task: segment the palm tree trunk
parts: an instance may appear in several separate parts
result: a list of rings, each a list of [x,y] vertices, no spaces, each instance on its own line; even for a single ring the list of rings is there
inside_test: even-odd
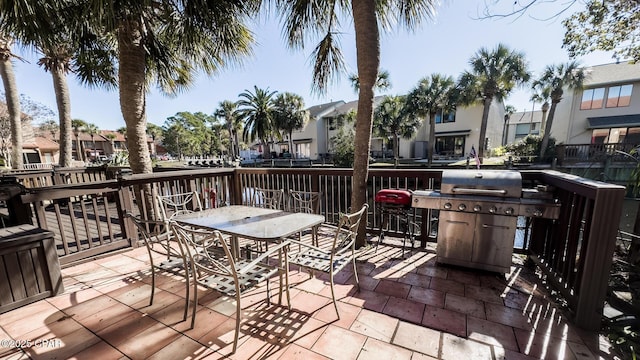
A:
[[[380,60],[380,46],[378,25],[375,11],[376,9],[375,0],[351,0],[354,22],[357,56],[357,65],[359,81],[359,93],[356,126],[356,131],[354,143],[354,158],[351,201],[352,210],[357,212],[367,201],[366,196],[371,135],[372,128],[374,88],[378,72]],[[361,221],[356,246],[361,248],[365,243],[366,221]]]
[[[545,154],[549,141],[550,132],[555,113],[556,108],[559,101],[552,100],[551,107],[550,106],[548,117],[545,126],[544,133],[542,139],[540,153],[540,161],[543,161]]]
[[[431,112],[429,112],[429,123],[430,131],[429,129],[428,161],[428,166],[431,167],[433,161],[433,157],[435,152],[435,114]]]
[[[72,125],[69,90],[67,84],[66,76],[63,69],[57,69],[53,68],[51,72],[59,117],[60,129],[60,148],[59,165],[62,167],[70,167],[72,160],[72,142],[71,138],[72,132]]]
[[[11,60],[10,41],[3,41],[3,49],[0,49],[0,75],[3,81],[7,108],[10,120],[11,136],[11,165],[13,169],[22,169],[24,165],[23,156],[23,145],[22,130],[21,115],[19,97],[12,64]]]
[[[550,106],[548,102],[544,102],[541,108],[542,112],[541,125],[541,131],[544,131],[542,135],[544,135],[544,133],[546,129],[546,123],[548,111]]]
[[[145,80],[146,76],[145,51],[142,43],[141,24],[134,20],[128,20],[121,24],[118,33],[119,69],[119,91],[121,111],[126,124],[127,146],[129,153],[129,161],[131,169],[134,174],[145,173],[152,173],[152,165],[148,148],[146,134],[146,89]],[[154,207],[153,193],[149,184],[136,188],[136,198],[142,200],[137,203],[141,214],[145,213],[144,208],[149,219],[151,218]]]
[[[395,160],[396,164],[399,157],[399,138],[397,133],[395,133],[393,134],[394,144],[393,152],[394,158],[394,162]]]
[[[122,24],[118,33],[119,67],[119,87],[121,111],[126,124],[127,134],[127,146],[130,154],[129,158],[131,169],[134,173],[152,173],[152,168],[146,135],[146,94],[145,77],[146,73],[145,58],[145,51],[141,42],[142,37],[139,22],[130,20],[127,24]]]
[[[295,159],[296,158],[294,149],[293,148],[292,131],[289,131],[289,152],[291,156],[291,159]]]
[[[477,153],[478,154],[479,162],[482,163],[484,156],[485,141],[486,135],[486,130],[488,122],[488,118],[491,105],[493,100],[493,96],[485,96],[483,103],[483,112],[481,125],[479,137],[479,141]]]

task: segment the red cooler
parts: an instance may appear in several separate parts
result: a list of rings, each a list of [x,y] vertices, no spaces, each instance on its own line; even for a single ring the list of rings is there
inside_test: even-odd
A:
[[[411,198],[412,194],[410,190],[390,189],[382,189],[376,193],[375,202],[386,205],[398,206],[407,207],[411,207]]]

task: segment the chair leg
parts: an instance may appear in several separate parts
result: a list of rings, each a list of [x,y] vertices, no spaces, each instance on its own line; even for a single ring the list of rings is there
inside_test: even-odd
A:
[[[155,290],[155,268],[152,263],[151,267],[152,277],[152,282],[151,286],[152,286],[149,305],[150,307],[153,303]]]
[[[340,314],[338,309],[335,295],[334,284],[334,280],[333,271],[331,271],[330,274],[330,286],[333,303],[338,319],[340,319]]]
[[[197,282],[195,278],[196,275],[194,273],[194,302],[192,312],[191,330],[192,329],[193,329],[195,325],[196,310],[197,310],[198,299]]]
[[[189,271],[187,267],[185,265],[185,277],[186,281],[185,286],[185,305],[183,317],[183,321],[187,321],[188,312],[190,297],[190,282]]]
[[[352,257],[352,261],[354,273],[355,283],[356,283],[357,291],[360,291],[360,288],[358,274],[356,265],[355,254]]]
[[[285,271],[285,288],[287,300],[288,308],[288,310],[291,310],[291,302],[289,288],[289,270],[288,259],[288,255],[285,250],[284,258],[285,263],[284,267]],[[282,291],[282,282],[280,282],[280,294]]]
[[[238,286],[236,286],[236,323],[234,340],[232,353],[235,353],[236,351],[239,336],[241,317],[242,313],[241,312],[241,297],[240,290]]]

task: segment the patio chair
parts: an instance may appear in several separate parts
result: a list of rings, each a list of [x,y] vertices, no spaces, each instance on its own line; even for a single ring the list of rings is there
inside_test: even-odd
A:
[[[178,242],[172,239],[169,235],[169,230],[166,223],[162,221],[145,220],[135,216],[131,212],[127,211],[124,218],[130,218],[136,226],[139,234],[143,241],[147,249],[151,268],[151,293],[149,307],[153,304],[155,289],[156,271],[165,271],[185,276],[186,280],[185,293],[185,305],[183,321],[187,320],[187,315],[189,303],[189,274],[188,269],[185,265],[186,261],[186,257],[185,253]],[[165,258],[158,263],[155,258]]]
[[[283,195],[284,194],[282,189],[273,189],[275,190],[267,189],[255,188],[253,192],[250,196],[249,202],[250,206],[272,209],[282,209]]]
[[[334,285],[334,278],[335,274],[342,270],[347,264],[352,263],[356,285],[359,291],[359,283],[355,259],[355,242],[357,235],[360,222],[367,210],[369,205],[365,204],[359,211],[349,214],[345,214],[341,217],[337,227],[326,225],[322,226],[332,228],[334,232],[333,239],[329,248],[323,248],[316,246],[310,245],[293,240],[290,242],[300,244],[303,250],[298,253],[293,255],[289,260],[289,264],[295,264],[307,269],[312,275],[317,271],[329,274],[332,299],[338,318],[340,318],[335,296]]]
[[[288,192],[287,212],[300,212],[305,213],[320,214],[320,201],[322,194],[321,192],[307,191],[298,191],[292,190]],[[318,226],[312,228],[312,245],[318,246],[317,235]],[[299,233],[299,240],[302,240],[302,233]]]
[[[283,197],[284,193],[282,189],[270,189],[254,188],[253,192],[249,193],[249,205],[251,206],[270,209],[282,209]],[[268,249],[268,244],[257,241],[254,244],[253,248],[249,245],[246,247],[247,257],[251,257],[251,253],[262,253]]]
[[[160,209],[160,213],[161,219],[167,223],[176,216],[193,212],[203,210],[202,204],[198,193],[194,191],[189,192],[165,195],[158,195],[157,197]]]
[[[235,259],[232,255],[230,246],[218,231],[191,228],[172,221],[171,226],[188,257],[192,275],[194,293],[191,328],[194,329],[198,298],[197,285],[212,289],[222,294],[234,297],[236,302],[236,324],[233,348],[234,354],[236,350],[242,314],[241,298],[243,293],[255,287],[265,281],[267,288],[267,300],[270,305],[270,297],[269,278],[283,270],[285,275],[287,301],[290,308],[290,298],[288,282],[288,266],[286,252],[288,241],[278,244],[257,258],[252,260]],[[268,256],[284,250],[284,265],[269,265],[262,261]],[[279,282],[279,291],[282,291],[283,283]]]

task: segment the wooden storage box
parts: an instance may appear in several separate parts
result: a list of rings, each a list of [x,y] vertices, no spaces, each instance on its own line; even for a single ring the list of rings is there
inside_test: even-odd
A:
[[[59,262],[54,241],[54,236],[52,232],[29,225],[20,225],[11,227],[0,229],[0,314],[42,299],[60,294],[64,291]]]

